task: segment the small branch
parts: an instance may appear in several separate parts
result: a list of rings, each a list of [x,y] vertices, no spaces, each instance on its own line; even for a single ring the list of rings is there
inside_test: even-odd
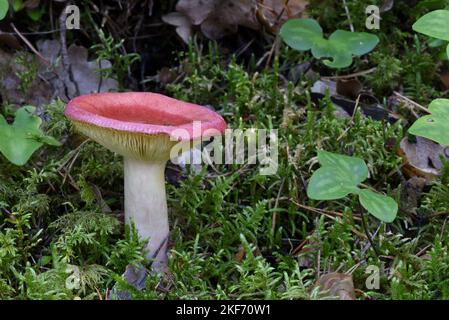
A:
[[[51,65],[49,61],[44,57],[42,55],[24,36],[20,33],[13,23],[10,23],[11,26],[15,32],[25,43],[30,49],[30,50],[38,56],[44,63],[48,68]]]
[[[346,15],[348,19],[349,25],[351,32],[354,32],[355,31],[354,27],[352,23],[352,21],[349,10],[347,5],[346,0],[343,0],[343,3]]]
[[[419,104],[407,97],[403,95],[396,91],[392,92],[401,100],[402,100],[409,104],[428,114],[430,113],[427,108],[426,108]]]
[[[366,70],[350,74],[347,75],[335,76],[321,77],[322,80],[331,80],[346,79],[350,79],[359,76],[361,76],[369,74],[374,72],[378,69],[375,67],[372,68],[367,70]]]

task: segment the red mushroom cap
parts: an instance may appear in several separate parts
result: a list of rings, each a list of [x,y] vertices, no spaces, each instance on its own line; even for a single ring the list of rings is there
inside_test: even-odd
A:
[[[78,130],[111,150],[121,154],[147,159],[165,159],[171,148],[179,141],[198,141],[204,136],[217,135],[212,132],[224,133],[227,125],[221,116],[208,108],[178,100],[157,93],[129,92],[127,93],[102,93],[79,96],[71,100],[66,107],[65,114],[74,124]],[[194,127],[196,121],[200,122],[200,126]]]
[[[140,92],[129,92],[127,93],[102,93],[85,95],[72,99],[68,104],[65,111],[65,115],[72,120],[100,127],[121,131],[140,133],[151,135],[160,134],[167,134],[180,141],[186,140],[185,136],[176,136],[176,129],[186,129],[190,136],[190,140],[199,140],[207,129],[215,129],[223,133],[227,126],[221,115],[205,107],[171,98],[160,94]],[[201,121],[201,131],[193,132],[193,121]]]

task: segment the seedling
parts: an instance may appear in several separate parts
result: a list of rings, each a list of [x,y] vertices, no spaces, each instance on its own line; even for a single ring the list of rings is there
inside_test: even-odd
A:
[[[449,117],[449,99],[437,99],[432,101],[428,109],[431,114],[424,116],[419,119],[410,127],[409,132],[412,134],[430,139],[440,144],[449,146],[449,133],[448,129]]]
[[[343,30],[337,30],[330,35],[329,39],[323,38],[323,30],[317,21],[313,19],[290,19],[281,27],[280,34],[286,44],[294,49],[302,51],[311,50],[313,56],[318,59],[325,58],[332,58],[332,60],[325,59],[323,62],[326,66],[333,68],[344,68],[349,67],[352,63],[353,56],[360,56],[370,52],[375,48],[379,41],[378,36],[363,32],[351,32]]]
[[[368,176],[368,168],[363,160],[359,158],[342,155],[324,151],[318,151],[318,159],[321,165],[319,169],[315,171],[310,180],[307,190],[307,194],[309,198],[317,200],[333,200],[343,198],[350,194],[355,194],[359,196],[360,204],[371,214],[380,220],[389,223],[395,219],[398,209],[397,203],[390,197],[379,194],[368,189],[359,188],[359,186]]]
[[[35,108],[31,106],[26,106],[17,110],[15,114],[15,119],[13,124],[9,125],[4,117],[0,114],[0,152],[12,163],[19,166],[26,164],[26,163],[35,151],[45,144],[59,147],[60,143],[52,137],[45,135],[40,128],[42,121],[40,117],[33,115]]]
[[[425,15],[416,21],[413,27],[415,31],[437,39],[442,40],[446,42],[449,41],[449,10],[435,10]],[[449,59],[449,43],[446,48],[446,54]]]

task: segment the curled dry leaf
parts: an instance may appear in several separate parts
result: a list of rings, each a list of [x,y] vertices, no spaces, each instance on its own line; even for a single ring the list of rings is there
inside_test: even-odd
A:
[[[325,274],[318,279],[313,288],[318,288],[320,294],[320,298],[327,299],[350,300],[356,300],[355,290],[353,282],[352,276],[347,274],[339,273],[334,272],[334,273]]]
[[[68,48],[68,58],[70,65],[69,72],[71,73],[70,77],[64,77],[63,74],[68,71],[64,69],[61,62],[61,52],[60,43],[55,40],[37,41],[37,46],[42,55],[51,63],[52,67],[48,68],[41,65],[40,72],[47,81],[52,84],[55,90],[55,95],[70,98],[77,95],[99,92],[105,92],[117,90],[118,86],[117,80],[101,78],[100,69],[107,69],[111,67],[111,63],[107,60],[102,60],[99,62],[95,60],[88,61],[88,50],[82,46],[72,45]]]
[[[177,34],[187,43],[192,31],[192,25],[199,26],[202,32],[207,38],[214,39],[222,38],[223,36],[237,32],[238,27],[242,26],[256,30],[258,30],[264,27],[274,33],[287,19],[299,16],[305,9],[308,4],[307,0],[291,0],[287,2],[284,0],[240,0],[180,0],[176,7],[177,12],[166,15],[162,17],[163,21],[176,27]]]
[[[305,11],[309,1],[301,0],[291,0],[287,1],[283,0],[260,0],[258,2],[257,15],[259,22],[263,24],[268,30],[274,33],[281,27],[282,23],[291,18],[298,17],[301,13]]]
[[[176,26],[176,31],[177,33],[185,43],[189,43],[188,42],[192,32],[192,26],[190,21],[186,16],[181,13],[177,12],[173,12],[166,15],[162,16],[162,20],[166,23],[171,25]]]
[[[412,143],[405,137],[401,142],[398,151],[403,160],[403,172],[408,177],[420,177],[424,178],[429,182],[433,180],[440,175],[440,170],[442,166],[440,158],[441,156],[449,160],[449,149],[425,138],[420,137],[416,137],[416,143]]]
[[[20,50],[21,48],[21,46],[19,42],[15,36],[11,34],[0,31],[0,46],[5,45],[5,46],[13,49]]]

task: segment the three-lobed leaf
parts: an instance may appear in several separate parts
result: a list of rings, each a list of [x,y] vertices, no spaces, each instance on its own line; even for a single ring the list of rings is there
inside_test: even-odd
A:
[[[424,116],[419,119],[410,127],[409,132],[412,134],[430,139],[440,144],[449,146],[449,131],[448,127],[449,121],[449,99],[437,99],[432,101],[428,109],[431,114]]]
[[[346,177],[346,179],[352,182],[352,184],[357,185],[365,180],[368,176],[368,168],[363,160],[357,157],[352,157],[350,156],[337,154],[326,151],[321,150],[317,152],[319,163],[323,166],[332,168],[334,172]]]
[[[334,169],[330,167],[322,167],[315,171],[309,182],[307,190],[307,194],[309,198],[317,200],[330,200],[339,199],[344,197],[351,193],[354,193],[357,189],[357,187],[353,185],[353,181],[347,175],[343,175],[340,173],[336,173]]]
[[[9,125],[4,117],[0,114],[0,152],[12,163],[20,166],[25,164],[36,150],[40,148],[44,144],[59,146],[60,144],[58,141],[51,137],[44,135],[40,128],[42,121],[40,118],[32,114],[36,108],[29,106],[20,108],[16,112],[13,124]]]
[[[323,38],[323,32],[321,27],[318,22],[312,19],[291,19],[286,22],[280,30],[280,34],[286,44],[295,49],[302,51],[311,50],[314,57],[319,59],[324,58],[331,58],[332,60],[325,59],[323,63],[329,67],[336,68],[344,68],[351,65],[353,55],[358,56],[368,53],[375,48],[379,41],[378,36],[363,32],[352,32],[341,30],[336,31],[327,39]]]
[[[337,154],[325,151],[318,151],[318,159],[321,165],[319,169],[314,172],[309,182],[307,190],[307,194],[309,198],[317,200],[331,200],[343,198],[349,194],[357,194],[362,205],[367,211],[380,220],[387,222],[392,222],[396,216],[398,207],[395,201],[390,197],[378,194],[370,190],[365,189],[361,189],[357,186],[368,177],[368,168],[365,162],[360,158]]]

